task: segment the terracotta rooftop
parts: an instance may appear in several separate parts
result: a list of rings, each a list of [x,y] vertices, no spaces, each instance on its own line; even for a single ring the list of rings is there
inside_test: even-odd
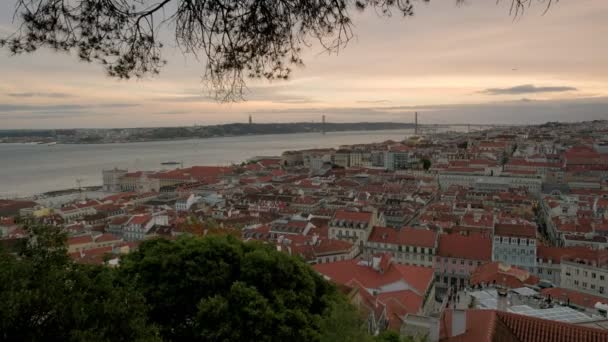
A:
[[[601,342],[608,341],[608,331],[567,323],[542,319],[523,315],[492,310],[476,309],[466,311],[466,329],[463,335],[452,336],[452,322],[453,310],[445,310],[440,321],[440,341],[459,341],[466,342],[473,341],[477,342],[494,341],[557,342]]]
[[[512,237],[535,238],[536,236],[536,229],[533,225],[515,224],[507,224],[503,223],[501,224],[497,224],[494,229],[494,234],[500,236]]]
[[[574,258],[585,259],[593,259],[597,258],[597,252],[588,248],[584,247],[559,247],[541,246],[537,246],[537,258],[543,259],[544,262],[551,260],[552,263],[557,264],[561,263],[562,259],[570,259]]]
[[[483,261],[490,261],[492,254],[492,240],[480,234],[474,234],[464,235],[453,233],[455,234],[441,234],[439,237],[439,246],[437,255],[444,257],[458,258]]]
[[[72,237],[67,240],[67,244],[70,245],[76,245],[81,244],[92,243],[93,241],[93,237],[92,239],[91,235],[83,235],[85,236]]]
[[[583,307],[590,308],[594,308],[595,304],[599,302],[608,305],[608,298],[591,295],[584,293],[568,289],[562,288],[547,288],[540,291],[544,296],[551,296],[551,298],[555,300],[559,300],[563,302],[569,302],[576,305]]]
[[[385,243],[432,248],[435,247],[437,237],[437,233],[434,231],[409,227],[405,227],[399,230],[387,227],[374,227],[368,239],[369,242]]]
[[[319,264],[313,266],[318,272],[328,277],[336,283],[345,284],[352,280],[356,280],[367,288],[378,288],[384,285],[395,283],[401,280],[406,282],[415,290],[419,293],[424,294],[429,286],[431,286],[433,278],[433,270],[429,268],[391,263],[387,270],[381,273],[366,265],[361,265],[359,259],[340,261],[331,263]]]
[[[353,222],[368,222],[372,219],[372,215],[374,215],[370,212],[359,212],[343,210],[339,210],[335,212],[333,219],[336,220],[343,220]]]
[[[95,239],[95,242],[102,242],[117,241],[121,240],[121,238],[115,235],[107,233],[106,233],[99,236]]]
[[[146,224],[151,218],[151,215],[147,214],[143,214],[145,215],[138,215],[134,216],[129,220],[129,224],[138,225]]]
[[[496,284],[504,286],[511,289],[523,287],[526,285],[535,285],[539,282],[539,278],[522,269],[500,263],[501,262],[492,262],[480,266],[475,269],[471,275],[470,280],[470,285],[485,284]]]

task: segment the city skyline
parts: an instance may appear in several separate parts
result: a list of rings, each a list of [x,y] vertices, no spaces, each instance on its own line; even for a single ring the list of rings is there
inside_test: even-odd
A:
[[[608,67],[605,62],[608,56],[608,47],[598,43],[608,32],[602,21],[608,12],[608,3],[597,0],[555,3],[545,16],[543,4],[535,4],[522,17],[509,16],[509,3],[470,2],[460,7],[448,2],[417,3],[415,17],[379,17],[372,11],[353,15],[356,37],[338,56],[325,54],[314,44],[304,55],[305,67],[296,69],[291,80],[283,82],[250,82],[246,103],[219,104],[206,95],[200,82],[203,66],[191,56],[183,56],[175,49],[166,49],[163,54],[170,62],[158,77],[140,80],[120,81],[108,78],[99,65],[78,62],[75,57],[43,51],[30,55],[10,57],[4,49],[0,55],[0,117],[4,128],[96,128],[201,125],[247,121],[252,114],[255,122],[275,122],[320,121],[321,115],[334,122],[381,121],[412,122],[414,110],[420,112],[420,123],[539,123],[547,121],[590,120],[604,118],[608,111]],[[12,1],[0,4],[0,35],[12,33]]]

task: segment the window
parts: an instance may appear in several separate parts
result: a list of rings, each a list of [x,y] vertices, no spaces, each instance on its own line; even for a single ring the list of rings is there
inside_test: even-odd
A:
[[[574,285],[578,286],[579,285],[579,281],[578,280],[574,280]]]
[[[591,276],[594,280],[596,278],[596,274],[594,271],[591,275]]]
[[[552,270],[547,270],[547,274],[550,275],[552,274]]]
[[[456,260],[454,259],[452,259],[452,264],[456,265],[454,264],[456,264]]]
[[[605,280],[605,276],[604,275],[600,275],[599,279],[600,277],[600,280]]]
[[[583,287],[587,287],[587,283],[585,282],[583,282],[582,285]]]
[[[464,265],[464,260],[461,259],[460,264],[463,265]]]
[[[600,286],[599,289],[599,293],[603,294],[605,292],[605,288],[602,286]]]
[[[583,271],[583,273],[584,277],[588,277],[588,272],[587,271]]]
[[[595,289],[595,285],[593,284],[591,284],[590,287],[591,289]]]
[[[474,262],[470,261],[468,262],[469,266],[472,266],[474,264],[472,263]]]

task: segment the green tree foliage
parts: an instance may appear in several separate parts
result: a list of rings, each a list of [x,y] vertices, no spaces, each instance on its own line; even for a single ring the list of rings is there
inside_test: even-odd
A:
[[[367,323],[356,309],[346,301],[335,301],[328,310],[329,314],[324,319],[322,323],[322,330],[321,342],[347,341],[370,342],[374,340],[367,332]]]
[[[429,341],[428,337],[424,336],[400,336],[400,334],[396,332],[387,330],[375,337],[374,341],[377,342],[427,342]]]
[[[423,158],[421,161],[423,166],[423,168],[426,172],[427,171],[430,169],[431,165],[431,161],[427,158]]]
[[[119,272],[126,278],[134,279],[150,307],[150,319],[159,327],[164,338],[171,340],[230,341],[243,340],[268,341],[320,341],[322,334],[322,324],[325,318],[332,315],[333,304],[344,302],[333,286],[324,280],[302,261],[275,250],[269,246],[242,242],[231,236],[201,238],[181,238],[176,241],[154,240],[143,243],[137,252],[130,254],[123,262]]]
[[[121,281],[113,270],[104,267],[79,265],[72,263],[66,255],[64,245],[64,235],[47,227],[34,227],[31,231],[33,235],[20,255],[13,255],[0,250],[0,341],[58,340],[67,341],[151,341],[158,340],[157,330],[147,323],[145,302],[143,296],[132,286]]]
[[[74,264],[66,254],[64,234],[54,228],[34,226],[31,230],[31,237],[18,255],[0,251],[0,341],[27,340],[98,341],[258,341],[331,341],[341,340],[364,341],[369,338],[356,311],[336,289],[301,260],[275,250],[271,246],[254,243],[244,243],[232,236],[184,237],[174,241],[160,239],[143,242],[138,251],[124,257],[119,268]]]
[[[387,330],[378,335],[375,339],[375,342],[402,342],[401,336],[396,332]]]

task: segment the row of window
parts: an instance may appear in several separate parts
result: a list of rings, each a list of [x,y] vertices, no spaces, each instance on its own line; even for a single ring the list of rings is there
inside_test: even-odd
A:
[[[594,284],[589,284],[586,282],[581,282],[582,287],[585,288],[589,287],[589,289],[594,290],[596,289],[596,285]],[[598,292],[602,294],[606,293],[605,292],[605,287],[603,286],[598,286]],[[575,286],[579,286],[579,282],[578,280],[574,280],[574,284]]]
[[[411,246],[406,246],[398,245],[397,248],[398,252],[415,253],[428,254],[432,254],[432,249],[430,248]],[[372,242],[368,244],[372,247],[374,247],[386,249],[394,249],[395,245],[393,244],[375,243]]]
[[[514,264],[532,264],[534,263],[534,259],[533,257],[529,257],[523,256],[518,257],[515,255],[505,255],[495,254],[495,259],[500,261],[507,262]]]
[[[475,263],[478,267],[479,266],[481,265],[481,261],[476,261],[468,260],[467,262],[469,266],[473,266]],[[436,261],[438,262],[442,262],[441,261],[445,264],[447,264],[448,263],[450,258],[445,258],[437,257]],[[456,265],[457,263],[457,259],[452,258],[451,260],[451,264]],[[463,259],[459,259],[460,261],[459,260],[460,265],[465,265],[465,260]]]
[[[585,277],[589,278],[594,279],[598,278],[598,275],[594,272],[590,272],[586,270],[582,270],[582,273],[581,270],[579,269],[575,269],[575,273],[576,275],[580,275],[582,274],[584,278]],[[571,275],[571,271],[570,267],[567,267],[566,271],[566,275],[570,276]],[[605,279],[605,275],[601,274],[599,276],[599,280],[604,281]]]
[[[536,241],[533,239],[522,238],[508,237],[504,237],[496,236],[493,240],[497,243],[508,244],[529,245],[536,245]]]
[[[524,255],[528,254],[529,255],[533,255],[535,254],[535,250],[533,249],[519,249],[519,250],[511,248],[505,248],[495,247],[495,252],[502,253],[506,253],[510,254],[515,253],[519,255],[520,254],[524,254]]]
[[[411,260],[424,262],[425,261],[432,262],[434,258],[430,255],[427,256],[418,254],[414,254],[400,253],[392,252],[390,253],[393,257],[405,260]]]

